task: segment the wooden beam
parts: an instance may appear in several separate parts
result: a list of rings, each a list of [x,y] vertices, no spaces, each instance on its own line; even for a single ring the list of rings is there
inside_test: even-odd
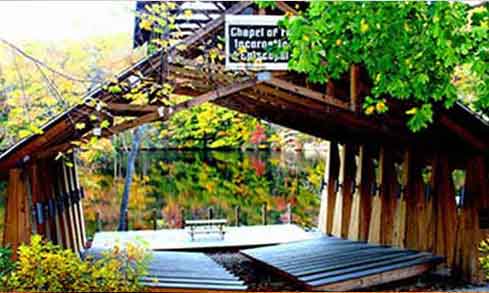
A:
[[[157,121],[164,121],[170,118],[173,114],[202,104],[208,102],[233,94],[245,89],[253,87],[264,81],[261,79],[266,79],[266,75],[257,79],[250,79],[245,81],[241,81],[224,87],[215,89],[186,101],[180,103],[171,107],[165,107],[163,113],[159,113],[163,108],[159,107],[157,111],[151,112],[138,118],[123,122],[108,129],[104,129],[102,133],[102,137],[108,137],[114,134],[136,127],[140,125]],[[37,159],[44,158],[60,152],[63,152],[73,147],[72,141],[69,141],[50,148],[40,153],[36,157]]]
[[[358,82],[359,84],[359,69],[358,65],[351,65],[350,68],[350,110],[356,113],[359,109],[359,102],[358,97],[359,87]]]
[[[292,15],[298,15],[298,11],[291,7],[284,1],[276,1],[276,4],[277,8],[284,12],[289,14]]]
[[[251,5],[251,1],[241,1],[234,5],[225,11],[220,17],[213,20],[206,24],[206,26],[201,29],[194,34],[183,40],[181,44],[189,48],[196,46],[197,43],[204,41],[206,37],[224,28],[223,24],[225,19],[225,14],[238,14]],[[177,51],[175,46],[170,55],[171,57],[175,56]]]
[[[470,132],[470,131],[461,126],[457,123],[451,119],[445,114],[441,114],[439,120],[440,123],[448,128],[463,140],[468,142],[475,148],[480,151],[487,153],[488,145]]]
[[[126,113],[139,115],[157,111],[159,106],[155,105],[139,105],[129,104],[117,103],[111,102],[113,103],[108,103],[106,109],[115,115],[126,116],[133,116],[131,115],[126,115],[128,114]]]
[[[275,77],[273,77],[270,79],[263,82],[265,83],[280,88],[284,90],[310,98],[319,101],[323,102],[344,110],[350,110],[349,105],[345,102],[338,99],[301,86],[292,83]]]
[[[419,264],[410,267],[398,269],[368,276],[351,280],[344,281],[335,283],[328,285],[311,288],[312,290],[317,291],[339,291],[343,292],[367,288],[377,285],[381,284],[390,283],[396,281],[410,278],[415,276],[420,275],[434,268],[434,264]]]

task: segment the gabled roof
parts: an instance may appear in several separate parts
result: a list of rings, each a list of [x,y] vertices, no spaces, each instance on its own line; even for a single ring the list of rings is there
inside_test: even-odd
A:
[[[112,122],[111,128],[103,130],[102,136],[109,136],[144,123],[165,120],[173,113],[206,102],[210,102],[319,137],[358,144],[387,144],[400,148],[408,146],[421,148],[426,151],[440,149],[448,151],[463,151],[487,153],[489,146],[489,124],[459,102],[449,110],[439,107],[435,111],[434,123],[427,129],[415,135],[406,128],[405,105],[390,99],[390,113],[381,117],[367,116],[354,108],[361,108],[350,100],[350,88],[353,82],[359,98],[366,95],[361,75],[355,79],[346,79],[332,82],[329,86],[310,85],[304,76],[293,72],[267,72],[256,74],[249,73],[238,75],[223,71],[220,65],[204,68],[218,73],[209,74],[193,60],[198,54],[196,48],[201,42],[213,38],[224,29],[224,14],[237,14],[254,5],[249,2],[237,2],[230,6],[215,19],[210,19],[200,29],[189,35],[182,41],[186,46],[186,51],[177,55],[173,49],[167,53],[160,51],[150,55],[117,76],[118,82],[125,82],[133,86],[139,82],[141,76],[158,81],[161,75],[162,60],[169,60],[167,65],[168,77],[175,85],[175,93],[194,97],[188,101],[168,108],[160,104],[141,106],[131,105],[119,94],[115,95],[108,92],[103,84],[86,95],[84,101],[92,99],[103,101],[107,106],[100,111],[96,110],[92,104],[82,103],[57,116],[42,127],[43,133],[26,138],[17,143],[0,155],[0,176],[24,160],[50,157],[74,147],[71,142],[91,136],[95,125],[89,118],[90,114],[94,113]],[[84,130],[77,130],[74,125],[79,122],[85,122],[87,126]],[[118,123],[114,122],[116,117],[131,117],[133,119]],[[281,9],[287,10],[286,4],[280,3]]]

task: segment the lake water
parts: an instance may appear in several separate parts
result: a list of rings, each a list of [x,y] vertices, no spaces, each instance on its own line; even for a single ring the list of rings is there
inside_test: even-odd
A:
[[[282,223],[287,221],[287,203],[291,205],[293,222],[307,228],[316,226],[320,201],[319,192],[324,166],[324,160],[316,154],[306,156],[302,153],[269,152],[213,151],[159,151],[155,152],[141,152],[136,163],[136,173],[131,190],[129,210],[129,229],[151,229],[153,225],[153,216],[156,212],[158,228],[173,228],[180,227],[182,222],[182,209],[184,219],[198,219],[207,218],[210,207],[215,218],[225,218],[234,225],[236,206],[240,208],[240,222],[244,225],[262,224],[262,205],[267,204],[268,223]],[[120,200],[123,188],[123,175],[125,171],[111,159],[96,168],[81,167],[81,180],[86,192],[85,209],[87,232],[90,236],[95,230],[95,221],[98,213],[103,230],[116,230],[118,220]],[[125,166],[126,155],[122,155],[123,166]]]

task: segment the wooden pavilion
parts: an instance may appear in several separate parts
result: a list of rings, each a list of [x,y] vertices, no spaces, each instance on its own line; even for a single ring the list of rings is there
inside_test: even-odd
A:
[[[43,133],[22,140],[0,155],[0,177],[8,178],[8,194],[5,224],[4,244],[17,245],[28,240],[32,233],[38,233],[55,242],[78,251],[84,250],[85,236],[82,202],[83,190],[79,183],[76,166],[65,164],[54,158],[60,153],[77,147],[72,143],[96,135],[107,137],[145,123],[167,120],[174,113],[209,102],[313,135],[330,141],[320,215],[320,228],[324,233],[343,238],[430,252],[445,258],[445,265],[470,280],[482,280],[478,260],[478,245],[489,230],[488,152],[489,148],[489,125],[484,119],[457,102],[449,111],[440,106],[435,108],[434,122],[426,129],[414,135],[406,126],[406,105],[388,98],[389,113],[380,117],[364,115],[361,109],[363,98],[368,95],[370,84],[368,77],[360,65],[352,65],[348,75],[324,85],[310,84],[304,75],[287,71],[280,71],[236,74],[223,71],[221,65],[196,66],[200,46],[222,34],[224,27],[224,14],[272,14],[297,13],[289,3],[279,1],[277,8],[265,11],[248,2],[221,2],[211,11],[193,11],[211,16],[186,29],[187,35],[181,43],[187,48],[177,54],[176,49],[156,52],[118,75],[118,84],[124,84],[120,93],[111,93],[105,84],[88,93],[83,102],[54,118],[43,127]],[[176,105],[150,104],[142,106],[131,104],[123,96],[144,79],[161,80],[162,76],[174,86],[174,93],[193,97]],[[455,169],[465,171],[464,191],[457,194],[452,174]],[[110,128],[100,129],[98,125],[103,120],[110,121]],[[82,121],[87,127],[81,130],[74,126]],[[74,163],[74,154],[69,158]]]

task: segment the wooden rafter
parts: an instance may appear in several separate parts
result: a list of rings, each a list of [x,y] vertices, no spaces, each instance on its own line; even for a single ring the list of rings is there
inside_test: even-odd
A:
[[[348,103],[345,102],[338,99],[301,86],[292,83],[278,78],[274,77],[264,82],[265,83],[282,89],[293,93],[297,94],[319,101],[327,103],[340,109],[346,110],[350,110]]]
[[[113,103],[108,103],[106,109],[111,113],[118,116],[138,116],[142,114],[153,112],[154,112],[158,110],[158,106],[154,105],[137,105],[133,104]]]
[[[286,13],[294,15],[298,15],[298,11],[291,7],[284,1],[277,1],[276,4],[277,8]]]
[[[206,93],[183,102],[171,107],[158,107],[157,110],[144,115],[138,118],[123,122],[108,129],[105,129],[102,133],[102,137],[107,137],[138,126],[144,124],[159,121],[164,121],[169,119],[173,114],[202,104],[208,102],[236,93],[240,91],[254,86],[259,83],[263,82],[263,79],[253,79],[255,78],[242,82],[238,82],[221,88],[217,88]],[[35,157],[42,158],[67,150],[74,144],[70,141],[50,148],[40,153]]]

